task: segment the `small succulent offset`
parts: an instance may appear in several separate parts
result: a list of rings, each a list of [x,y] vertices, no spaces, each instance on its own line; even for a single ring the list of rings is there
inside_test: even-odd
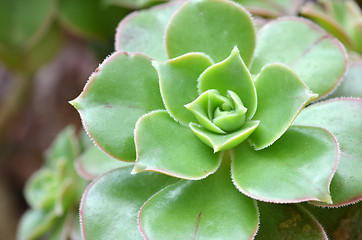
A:
[[[86,182],[78,176],[74,168],[74,162],[79,154],[79,143],[76,138],[74,128],[68,127],[60,133],[46,154],[46,160],[42,168],[32,175],[25,188],[25,197],[31,208],[21,219],[17,235],[17,240],[24,240],[39,239],[46,236],[49,239],[80,239],[79,226],[76,216],[78,211],[77,209],[79,200],[86,185]]]
[[[278,19],[267,24],[256,34],[251,15],[239,4],[226,0],[192,0],[170,3],[132,14],[120,23],[116,37],[116,52],[104,61],[91,77],[80,96],[70,103],[78,109],[86,130],[100,148],[117,159],[134,163],[133,169],[126,167],[110,171],[93,182],[85,192],[81,205],[82,234],[85,239],[143,239],[202,239],[264,239],[273,235],[273,239],[292,237],[307,239],[327,239],[321,226],[306,209],[299,205],[281,205],[277,203],[297,203],[309,201],[317,205],[335,207],[358,202],[362,197],[362,155],[358,147],[362,142],[362,100],[355,98],[336,99],[313,103],[333,92],[345,74],[347,62],[346,52],[342,44],[310,21],[293,17]]]

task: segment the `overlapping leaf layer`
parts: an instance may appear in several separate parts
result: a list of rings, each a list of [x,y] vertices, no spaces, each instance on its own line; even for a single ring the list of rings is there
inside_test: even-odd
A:
[[[82,219],[84,235],[91,239],[107,238],[112,225],[119,232],[124,231],[118,225],[121,221],[133,225],[125,232],[129,239],[141,238],[137,228],[136,214],[145,201],[138,218],[139,227],[145,239],[254,239],[259,222],[258,211],[255,200],[277,203],[295,203],[310,201],[329,206],[344,205],[361,199],[360,189],[354,184],[362,185],[357,173],[361,171],[362,157],[355,150],[362,140],[357,133],[361,126],[362,100],[346,99],[317,104],[312,102],[330,93],[335,89],[345,72],[347,59],[343,45],[311,22],[297,18],[285,18],[270,22],[256,36],[253,22],[248,12],[238,4],[227,0],[191,0],[184,3],[172,3],[136,13],[119,25],[116,42],[117,52],[108,58],[91,77],[81,95],[71,103],[79,110],[85,127],[98,145],[115,158],[135,163],[132,171],[119,169],[102,176],[91,185],[83,198]],[[264,211],[267,217],[282,207],[284,211],[274,220],[281,223],[286,215],[299,216],[301,222],[307,222],[315,238],[325,239],[324,231],[305,209],[277,206]],[[147,19],[157,22],[157,29],[143,27]],[[137,31],[141,31],[139,45],[131,42]],[[111,217],[115,209],[123,213]],[[262,210],[269,206],[263,203],[260,214],[264,218]],[[294,234],[295,229],[287,228],[287,233]],[[127,193],[137,194],[134,201]],[[355,169],[351,169],[352,161],[356,161]],[[232,178],[228,173],[231,165]],[[355,181],[347,181],[350,176]]]

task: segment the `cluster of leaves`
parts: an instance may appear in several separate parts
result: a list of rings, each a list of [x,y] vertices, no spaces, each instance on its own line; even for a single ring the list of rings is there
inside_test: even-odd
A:
[[[319,1],[316,3],[308,3],[299,10],[301,15],[309,18],[317,23],[341,41],[349,51],[349,59],[348,72],[339,86],[328,98],[332,98],[346,96],[357,97],[362,98],[362,85],[360,84],[362,71],[362,59],[361,55],[362,33],[362,11],[354,1],[340,1],[336,0],[334,1],[328,0],[330,1]]]
[[[362,100],[357,98],[337,99],[306,105],[328,95],[335,90],[343,77],[347,67],[347,57],[345,49],[341,43],[312,22],[296,17],[282,18],[270,22],[255,34],[254,24],[248,12],[239,5],[227,0],[191,0],[174,2],[131,14],[120,23],[116,36],[116,52],[104,61],[91,77],[81,95],[71,103],[78,109],[86,129],[97,145],[114,158],[133,163],[130,167],[116,169],[98,178],[87,188],[81,203],[81,219],[83,238],[88,239],[120,238],[125,239],[202,239],[243,239],[272,237],[279,238],[327,239],[322,227],[302,205],[281,205],[275,203],[297,203],[308,201],[321,206],[336,207],[358,202],[362,197],[361,178],[362,156],[359,150],[362,140],[360,133],[362,114]]]
[[[59,134],[46,153],[44,165],[36,172],[30,178],[24,190],[26,199],[31,208],[23,216],[18,229],[17,239],[22,240],[38,239],[41,237],[57,240],[64,239],[80,240],[81,238],[78,216],[80,199],[88,181],[110,170],[128,165],[109,157],[92,143],[83,131],[81,136],[77,137],[73,127],[68,127]]]
[[[45,158],[44,166],[31,176],[25,188],[25,197],[31,208],[25,213],[19,226],[18,235],[18,240],[33,239],[37,239],[42,236],[46,236],[50,239],[65,239],[75,232],[79,232],[79,225],[76,217],[78,212],[78,202],[84,189],[86,182],[77,175],[74,166],[74,161],[79,156],[80,150],[80,146],[78,141],[75,136],[74,129],[69,127],[62,131],[58,136],[48,151]]]

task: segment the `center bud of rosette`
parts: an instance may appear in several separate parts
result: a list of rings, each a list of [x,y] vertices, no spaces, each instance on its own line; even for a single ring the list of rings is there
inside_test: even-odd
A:
[[[213,148],[215,152],[228,149],[244,141],[254,130],[257,126],[259,122],[251,121],[246,121],[246,115],[247,109],[243,104],[239,96],[235,92],[228,90],[226,96],[222,96],[215,88],[204,92],[195,100],[185,106],[188,110],[192,112],[199,124],[194,123],[190,123],[190,127],[196,135],[201,140],[208,145]]]
[[[213,123],[222,130],[226,132],[231,132],[236,130],[240,128],[245,122],[245,114],[247,110],[243,105],[239,97],[232,91],[228,91],[227,97],[218,96],[224,99],[224,103],[214,109],[211,109],[210,117]]]
[[[240,128],[244,125],[245,121],[245,114],[247,111],[237,94],[232,91],[227,91],[227,96],[221,96],[217,90],[212,89],[207,91],[202,94],[195,100],[189,104],[188,103],[185,107],[192,112],[202,127],[212,132],[219,134],[226,134],[234,131]]]

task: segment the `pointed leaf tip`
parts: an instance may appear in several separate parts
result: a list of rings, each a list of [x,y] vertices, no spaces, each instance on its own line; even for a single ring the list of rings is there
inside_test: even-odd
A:
[[[260,125],[251,136],[250,139],[256,150],[261,150],[271,145],[285,133],[301,110],[311,101],[315,99],[317,95],[311,91],[308,87],[291,68],[284,64],[278,63],[273,63],[264,67],[254,80],[257,92],[258,102],[258,106],[253,119],[260,120]]]
[[[344,75],[346,70],[347,56],[344,46],[334,38],[330,36],[321,28],[310,21],[302,18],[288,17],[267,23],[258,33],[258,41],[250,70],[252,74],[256,74],[260,72],[263,67],[271,63],[279,62],[287,65],[293,69],[312,91],[319,94],[319,99],[331,93],[337,86]]]
[[[317,99],[319,95],[320,94],[318,94],[311,92],[310,95],[310,101],[313,101]]]
[[[153,67],[157,70],[159,68],[160,62],[156,60],[152,60],[151,63]]]
[[[259,125],[259,121],[249,121],[243,125],[240,129],[231,133],[224,135],[214,133],[207,130],[201,127],[196,124],[192,123],[189,125],[191,129],[199,139],[207,145],[214,149],[214,153],[215,153],[229,149],[234,147],[238,145],[248,138]]]
[[[329,204],[333,204],[333,201],[330,194],[327,195],[322,198],[320,198],[321,201],[326,203]]]
[[[331,202],[330,191],[330,183],[333,176],[334,176],[339,157],[338,145],[334,136],[322,128],[305,126],[291,126],[281,138],[272,145],[265,149],[256,151],[246,143],[241,144],[237,147],[233,149],[232,170],[232,177],[237,188],[245,194],[261,201],[281,203],[295,203],[305,201],[315,201]]]
[[[361,126],[362,112],[362,100],[357,98],[339,98],[314,104],[303,110],[298,116],[294,124],[323,127],[332,133],[337,139],[340,151],[338,168],[332,180],[330,187],[330,191],[333,201],[333,205],[328,205],[320,203],[316,204],[331,207],[338,207],[355,203],[361,200],[362,196],[362,152],[360,148],[362,144]]]
[[[235,45],[231,53],[233,54],[231,55],[235,54],[240,55],[240,52],[237,46],[238,45]]]
[[[80,106],[78,102],[77,101],[78,98],[74,99],[70,101],[67,102],[72,105],[72,106],[78,110],[79,110]]]
[[[250,64],[253,54],[255,46],[255,28],[250,14],[243,8],[235,2],[229,1],[209,0],[211,1],[187,1],[172,17],[166,29],[165,38],[166,51],[169,57],[173,58],[189,52],[203,52],[210,56],[216,62],[221,61],[227,57],[231,50],[236,44],[239,48],[240,54],[246,63],[246,66]],[[226,21],[220,21],[220,19],[229,19]],[[236,22],[239,24],[230,24],[230,22]],[[207,41],[200,41],[200,39],[207,39]],[[219,46],[222,42],[222,47]],[[220,16],[217,18],[214,16]]]
[[[131,174],[135,175],[136,174],[147,171],[147,167],[146,167],[138,162],[138,158],[137,158],[134,166],[133,167],[132,172],[131,170]]]
[[[124,52],[116,52],[106,59],[99,67],[97,74],[92,74],[83,91],[79,97],[75,99],[75,107],[80,111],[83,122],[94,141],[106,152],[111,156],[120,160],[125,161],[134,162],[136,157],[134,142],[134,131],[135,125],[138,119],[145,114],[151,111],[164,108],[159,89],[159,83],[157,73],[151,63],[150,58],[141,54],[131,54]]]
[[[172,119],[166,111],[160,110],[145,115],[136,126],[135,132],[137,157],[136,163],[133,172],[137,173],[140,169],[143,171],[154,171],[163,173],[168,175],[186,179],[200,179],[205,177],[216,171],[221,162],[222,154],[214,154],[209,147],[197,139],[189,128],[179,124]]]
[[[193,101],[198,97],[197,86],[197,80],[199,76],[206,68],[210,67],[213,63],[209,57],[202,53],[189,53],[182,56],[163,62],[154,63],[154,66],[158,73],[161,93],[164,104],[166,106],[167,110],[172,117],[182,124],[185,125],[196,120],[191,112],[186,109],[184,105]]]
[[[202,93],[212,89],[216,89],[222,96],[226,96],[230,90],[236,93],[237,96],[239,97],[243,104],[248,110],[246,114],[246,119],[251,119],[256,111],[257,102],[257,98],[255,86],[249,71],[243,59],[239,53],[238,48],[234,47],[230,54],[227,58],[222,61],[215,64],[208,68],[202,73],[198,79],[198,86],[199,94],[203,94]]]

